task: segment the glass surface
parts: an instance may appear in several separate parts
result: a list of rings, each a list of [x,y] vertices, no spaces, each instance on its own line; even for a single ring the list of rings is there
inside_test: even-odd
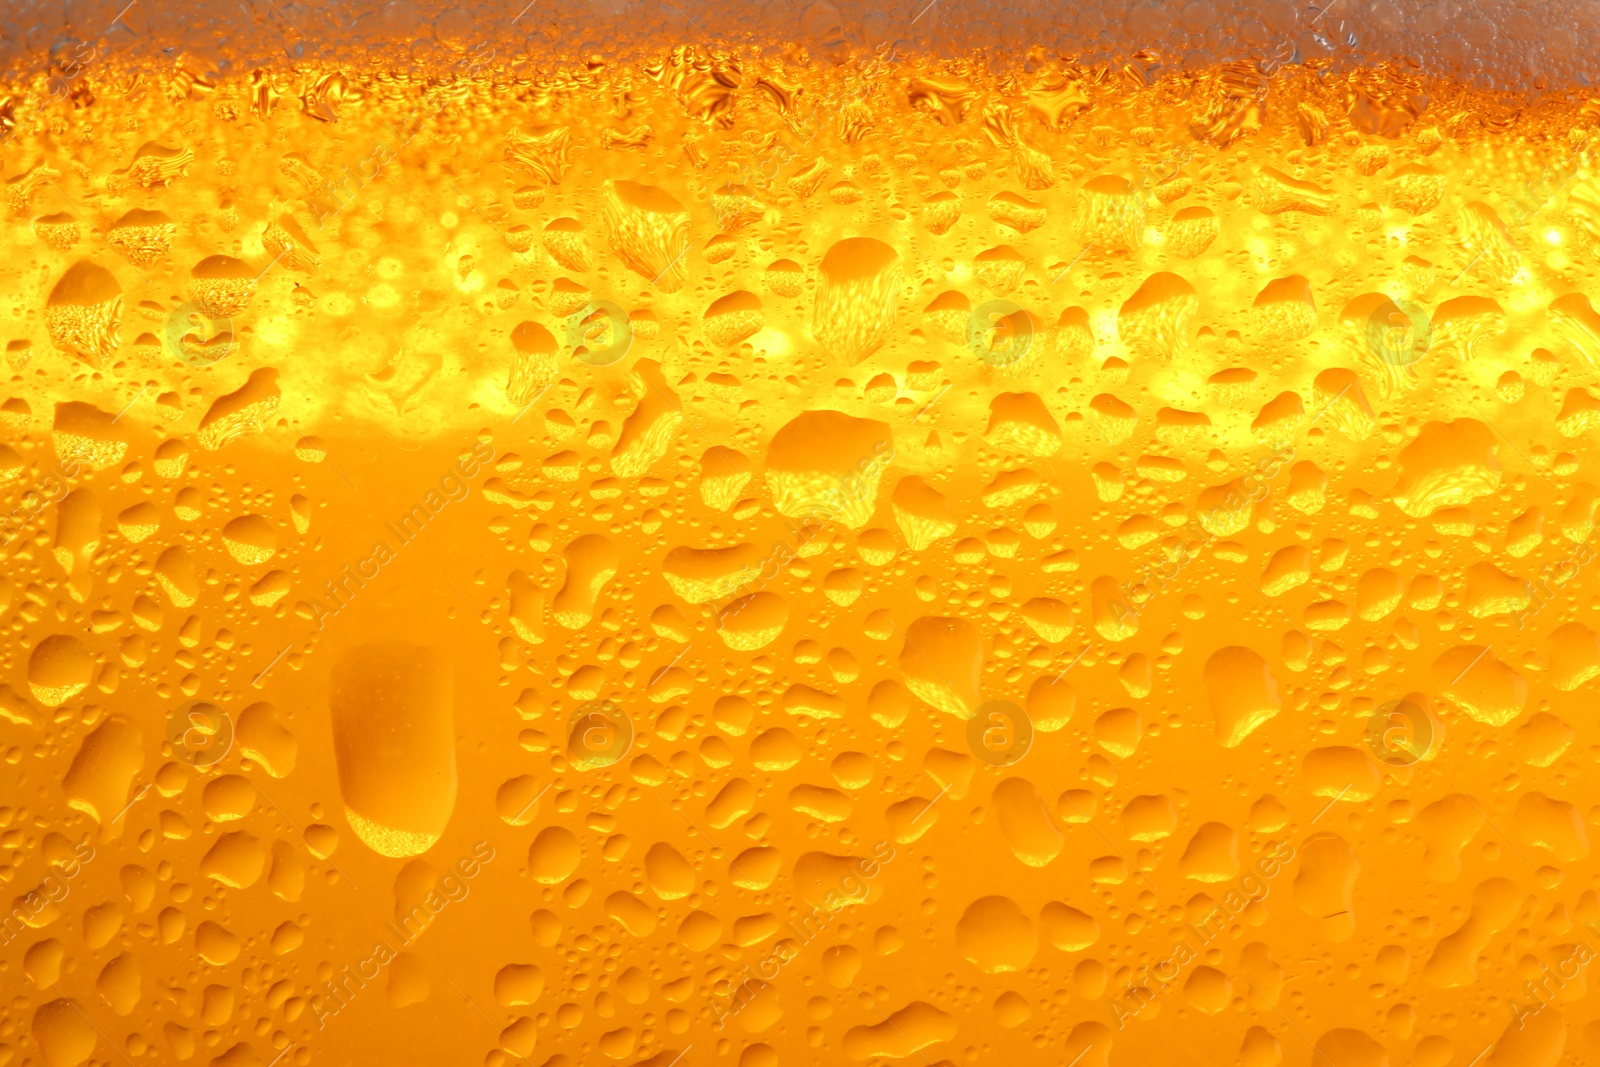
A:
[[[1455,2],[835,5],[540,0],[474,5],[130,2],[0,9],[0,376],[0,958],[0,1067],[352,1065],[1090,1067],[1580,1067],[1600,1057],[1600,1008],[1586,971],[1600,945],[1597,490],[1600,218],[1593,8]]]

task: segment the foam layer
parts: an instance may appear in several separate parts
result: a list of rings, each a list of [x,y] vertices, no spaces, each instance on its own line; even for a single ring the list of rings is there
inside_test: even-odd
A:
[[[1143,77],[1243,58],[1277,66],[1327,60],[1337,69],[1397,59],[1424,73],[1462,79],[1481,87],[1536,92],[1586,87],[1600,40],[1600,18],[1587,3],[1540,4],[1485,0],[1398,3],[1387,0],[1181,2],[1106,0],[974,4],[957,0],[922,0],[884,5],[779,0],[766,4],[688,0],[580,0],[564,4],[501,0],[461,6],[448,0],[221,4],[91,0],[10,4],[0,15],[0,58],[13,76],[41,75],[52,61],[59,72],[117,57],[155,68],[170,65],[175,50],[191,72],[206,77],[300,63],[447,66],[464,56],[494,55],[496,64],[549,70],[597,56],[619,63],[677,42],[841,63],[877,53],[899,58],[987,49],[996,65],[1061,56],[1143,71]]]

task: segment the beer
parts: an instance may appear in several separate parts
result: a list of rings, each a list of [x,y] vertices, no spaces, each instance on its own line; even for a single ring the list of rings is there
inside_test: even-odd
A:
[[[7,886],[0,1064],[632,1064],[1025,1063],[1103,1067],[1182,1057],[1253,1067],[1584,1063],[1600,1038],[1585,975],[1600,935],[1591,835],[1600,618],[1594,573],[1600,208],[1592,92],[1503,97],[1405,60],[1344,62],[1265,47],[1239,58],[1031,49],[753,38],[513,43],[454,11],[410,58],[324,46],[258,65],[183,46],[140,61],[86,45],[17,72],[5,97],[3,497],[0,878]]]

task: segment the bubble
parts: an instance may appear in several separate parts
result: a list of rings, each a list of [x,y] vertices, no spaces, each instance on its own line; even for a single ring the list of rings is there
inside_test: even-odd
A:
[[[1038,943],[1038,929],[1012,898],[1002,895],[979,897],[968,906],[956,924],[957,951],[982,971],[992,974],[1024,970],[1034,957]]]
[[[28,659],[28,679],[30,690],[35,698],[51,707],[57,707],[67,702],[87,688],[93,679],[95,664],[89,653],[78,639],[68,634],[55,634],[47,637],[36,645]]]
[[[968,720],[966,732],[968,748],[978,759],[993,766],[1002,767],[1015,764],[1027,755],[1033,742],[1034,731],[1031,719],[1023,708],[1009,700],[991,700],[981,705],[974,716]]]
[[[813,309],[813,334],[823,347],[848,364],[860,363],[888,340],[892,328],[901,269],[901,257],[893,247],[872,237],[849,237],[832,244],[819,265],[819,281]]]
[[[167,716],[164,736],[171,750],[173,757],[196,767],[209,767],[225,757],[233,746],[234,728],[232,719],[227,712],[213,704],[203,701],[191,701],[172,710]]]
[[[473,16],[461,8],[452,8],[442,13],[434,20],[434,31],[436,40],[444,46],[459,51],[465,49],[467,41],[474,35],[475,25]]]
[[[450,661],[433,646],[387,637],[352,648],[335,662],[329,676],[327,705],[340,790],[347,820],[362,842],[378,854],[403,859],[424,853],[439,840],[454,811],[458,782],[454,737],[454,700]]]
[[[31,1025],[31,1034],[39,1046],[47,1067],[76,1067],[89,1059],[96,1047],[96,1030],[82,1009],[73,1001],[66,998],[58,998],[41,1005],[34,1013]]]

